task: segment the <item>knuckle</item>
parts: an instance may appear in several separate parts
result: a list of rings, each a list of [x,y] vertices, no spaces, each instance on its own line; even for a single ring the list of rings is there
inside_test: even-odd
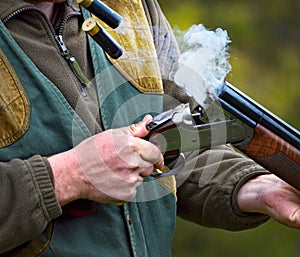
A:
[[[140,174],[142,175],[140,176],[147,177],[145,176],[150,176],[152,173],[154,168],[152,164],[151,166],[145,167]]]

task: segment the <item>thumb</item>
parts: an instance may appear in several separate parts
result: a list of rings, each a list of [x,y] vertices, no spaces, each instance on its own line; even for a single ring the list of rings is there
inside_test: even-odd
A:
[[[128,129],[130,134],[134,136],[135,137],[143,138],[144,137],[149,133],[148,129],[146,127],[147,123],[153,119],[151,115],[146,115],[143,119],[143,120],[138,123],[130,125]]]

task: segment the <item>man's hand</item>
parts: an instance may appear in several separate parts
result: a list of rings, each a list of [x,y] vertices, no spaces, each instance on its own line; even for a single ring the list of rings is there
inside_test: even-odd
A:
[[[152,119],[151,116],[146,116],[142,122],[124,128],[108,130],[85,140],[73,149],[50,157],[48,159],[52,168],[57,198],[62,206],[74,200],[82,198],[104,203],[123,203],[131,200],[135,197],[137,188],[142,182],[144,177],[150,175],[155,167],[160,169],[164,167],[163,157],[158,148],[147,141],[140,139],[147,135],[146,122]]]
[[[261,175],[249,181],[242,186],[238,193],[238,197],[237,202],[240,209],[245,212],[254,212],[265,213],[278,222],[287,226],[295,228],[300,229],[300,192],[283,181],[274,175]]]

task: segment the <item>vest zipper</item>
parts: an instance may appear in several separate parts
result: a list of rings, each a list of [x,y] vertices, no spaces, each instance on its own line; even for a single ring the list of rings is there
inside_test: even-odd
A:
[[[23,12],[30,11],[36,11],[43,16],[47,23],[56,41],[62,56],[67,62],[78,82],[78,85],[82,95],[87,97],[86,87],[90,87],[91,83],[88,79],[84,74],[77,61],[74,56],[71,55],[64,42],[63,43],[62,34],[62,30],[67,21],[72,17],[76,15],[74,14],[70,14],[65,17],[60,25],[58,32],[57,34],[53,26],[46,15],[39,9],[35,7],[31,6],[27,6],[19,9],[13,12],[3,19],[1,20],[4,24],[15,17]]]
[[[61,54],[67,61],[78,80],[81,82],[80,87],[80,88],[82,92],[86,97],[86,93],[82,85],[86,87],[90,87],[91,83],[86,77],[82,71],[77,61],[74,56],[71,55],[64,42],[63,43],[62,35],[55,35],[55,37],[59,45],[61,50]]]

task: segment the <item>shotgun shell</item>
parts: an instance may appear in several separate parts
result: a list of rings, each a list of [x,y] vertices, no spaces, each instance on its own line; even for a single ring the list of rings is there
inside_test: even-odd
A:
[[[108,34],[106,30],[104,30],[96,20],[96,19],[91,17],[84,21],[83,26],[82,24],[82,29],[90,35],[103,49],[108,55],[115,59],[119,58],[123,53],[123,50],[121,46]]]
[[[109,26],[114,29],[118,27],[122,20],[122,17],[117,13],[101,1],[99,0],[77,0],[78,4],[85,8],[97,17]]]

